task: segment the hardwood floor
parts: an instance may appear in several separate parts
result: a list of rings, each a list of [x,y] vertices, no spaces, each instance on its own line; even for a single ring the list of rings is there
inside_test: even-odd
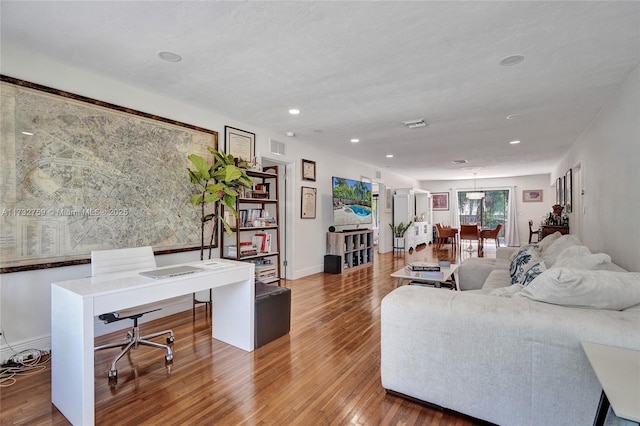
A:
[[[96,352],[96,424],[101,425],[349,425],[449,425],[468,426],[480,423],[458,414],[430,408],[384,392],[380,382],[380,303],[382,298],[396,287],[396,281],[388,276],[408,262],[419,260],[458,260],[449,247],[445,245],[438,252],[431,246],[407,256],[377,255],[375,266],[339,275],[321,273],[285,283],[292,291],[292,320],[291,333],[249,353],[210,338],[210,320],[204,316],[204,307],[199,308],[194,322],[190,310],[141,325],[144,333],[171,327],[176,335],[173,366],[165,367],[162,351],[143,347],[118,362],[119,376],[117,386],[109,387],[106,375],[114,351]],[[32,376],[19,376],[15,385],[0,388],[0,424],[67,425],[67,421],[50,402],[50,368]],[[96,344],[121,338],[122,332],[96,339]]]

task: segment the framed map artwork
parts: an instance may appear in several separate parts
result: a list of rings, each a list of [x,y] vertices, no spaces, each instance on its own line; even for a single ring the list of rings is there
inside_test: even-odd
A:
[[[90,251],[95,250],[151,245],[157,254],[200,249],[200,234],[199,210],[188,202],[194,190],[187,172],[189,154],[196,153],[211,161],[207,147],[218,149],[218,132],[5,76],[0,76],[2,111],[0,126],[0,227],[2,231],[0,269],[2,273],[84,263],[89,263]]]

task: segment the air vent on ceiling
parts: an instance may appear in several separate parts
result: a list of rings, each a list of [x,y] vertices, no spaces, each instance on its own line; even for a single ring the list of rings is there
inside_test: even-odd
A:
[[[409,120],[401,122],[409,128],[413,129],[414,128],[424,127],[428,126],[424,119],[417,119],[413,120]]]
[[[270,153],[276,154],[279,155],[285,155],[285,150],[286,146],[284,143],[276,141],[276,140],[269,138],[269,145]]]

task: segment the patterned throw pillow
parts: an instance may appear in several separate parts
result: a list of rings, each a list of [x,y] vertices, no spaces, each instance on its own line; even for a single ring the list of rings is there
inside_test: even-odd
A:
[[[522,278],[524,275],[533,264],[539,262],[537,251],[534,246],[527,246],[520,249],[512,261],[510,267],[511,284],[516,284],[521,283]]]
[[[545,267],[544,261],[539,261],[532,264],[528,270],[523,274],[520,283],[521,285],[526,286],[532,282],[536,277],[546,270],[546,265]]]

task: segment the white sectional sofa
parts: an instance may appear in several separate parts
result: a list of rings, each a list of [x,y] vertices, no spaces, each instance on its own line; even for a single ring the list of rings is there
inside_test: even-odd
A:
[[[640,350],[640,273],[630,273],[606,261],[608,256],[589,254],[574,237],[555,237],[557,249],[563,244],[562,252],[573,246],[567,253],[589,257],[580,260],[575,256],[564,257],[554,251],[550,240],[541,245],[554,259],[548,257],[550,266],[526,285],[511,285],[510,261],[505,251],[499,259],[475,259],[460,266],[458,276],[460,288],[472,291],[452,291],[415,286],[403,286],[389,293],[382,302],[381,347],[381,368],[382,386],[388,390],[500,425],[592,425],[602,389],[579,342],[585,341]],[[588,265],[583,271],[574,267],[582,264]],[[542,255],[544,251],[539,244],[535,249]]]

